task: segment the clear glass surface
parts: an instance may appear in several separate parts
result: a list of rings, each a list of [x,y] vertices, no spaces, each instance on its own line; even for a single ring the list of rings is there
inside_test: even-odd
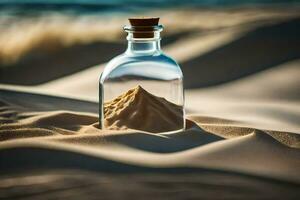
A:
[[[133,33],[128,30],[128,46],[126,51],[122,54],[112,59],[106,66],[100,78],[99,85],[99,120],[101,129],[106,129],[103,122],[104,122],[103,104],[115,98],[133,88],[140,86],[150,93],[156,96],[165,98],[168,101],[182,107],[182,125],[178,126],[179,128],[169,131],[172,132],[181,131],[185,129],[185,123],[183,79],[182,71],[178,65],[174,60],[163,53],[160,48],[160,39],[159,35],[160,29],[154,32],[154,37],[149,39],[139,39],[133,38]],[[157,123],[161,123],[158,120]]]

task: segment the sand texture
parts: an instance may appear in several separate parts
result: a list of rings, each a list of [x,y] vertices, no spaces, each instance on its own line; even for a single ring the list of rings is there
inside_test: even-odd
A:
[[[272,126],[267,130],[259,130],[242,122],[198,115],[188,116],[187,130],[182,132],[166,136],[136,131],[130,131],[100,130],[98,126],[97,104],[83,101],[5,90],[1,90],[0,95],[1,101],[0,149],[1,193],[4,197],[17,198],[17,194],[26,195],[32,199],[56,197],[69,194],[71,199],[79,199],[87,197],[86,191],[90,191],[91,196],[102,194],[116,200],[121,195],[127,195],[133,192],[137,197],[149,194],[145,199],[151,199],[151,195],[155,190],[159,198],[164,199],[169,192],[182,190],[179,196],[175,195],[169,198],[176,199],[181,199],[185,197],[209,199],[215,195],[213,191],[220,191],[226,198],[252,197],[272,197],[292,199],[299,195],[300,176],[299,171],[300,163],[299,134],[274,130]],[[130,187],[126,183],[126,179],[131,181]],[[108,191],[118,194],[109,196]],[[118,185],[123,183],[122,191]],[[107,183],[112,184],[109,189]]]
[[[104,104],[104,128],[112,130],[120,130],[133,129],[145,131],[154,133],[167,132],[183,129],[184,125],[183,117],[184,113],[182,107],[172,103],[163,98],[155,96],[144,90],[140,85],[135,88],[131,89],[125,93],[114,99]]]
[[[175,126],[179,119],[179,114],[173,106],[147,93],[140,88],[136,88],[121,98],[106,104],[106,108],[112,107],[116,112],[105,111],[107,125],[113,129],[124,129],[123,124],[131,124],[128,130],[100,130],[98,120],[98,80],[107,60],[117,54],[117,50],[125,46],[118,42],[116,28],[120,28],[124,21],[100,22],[107,25],[116,23],[116,27],[106,26],[112,34],[104,34],[110,38],[101,39],[101,30],[95,29],[87,34],[84,24],[70,24],[63,29],[64,24],[51,23],[52,27],[42,28],[49,23],[46,19],[38,26],[24,23],[23,28],[37,30],[30,35],[19,34],[19,38],[28,38],[19,44],[8,41],[5,36],[13,35],[20,26],[14,26],[1,32],[0,58],[7,55],[1,62],[0,79],[2,83],[24,84],[20,86],[0,85],[0,199],[82,199],[286,199],[299,199],[300,192],[300,22],[299,8],[234,8],[226,10],[216,9],[171,11],[163,13],[157,12],[168,29],[163,36],[163,50],[178,61],[184,74],[186,113],[186,130],[168,135],[135,130],[137,122],[152,131]],[[158,113],[161,124],[153,126],[150,115],[144,109],[149,109]],[[40,49],[51,40],[57,41],[57,49]],[[130,117],[134,118],[134,123],[128,123]],[[42,83],[34,87],[23,86]],[[35,56],[29,56],[36,51],[40,52]],[[140,109],[139,104],[148,104]],[[91,41],[82,41],[88,37]],[[68,33],[72,26],[72,34]]]

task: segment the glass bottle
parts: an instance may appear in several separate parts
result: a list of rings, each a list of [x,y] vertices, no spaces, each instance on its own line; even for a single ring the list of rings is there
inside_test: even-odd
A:
[[[100,77],[99,86],[99,125],[101,129],[127,129],[127,128],[156,133],[172,133],[184,130],[185,126],[184,96],[183,81],[183,74],[178,64],[171,58],[163,53],[160,47],[160,33],[163,29],[163,26],[158,24],[159,18],[131,18],[129,20],[131,25],[123,27],[127,34],[128,45],[125,52],[109,61]]]

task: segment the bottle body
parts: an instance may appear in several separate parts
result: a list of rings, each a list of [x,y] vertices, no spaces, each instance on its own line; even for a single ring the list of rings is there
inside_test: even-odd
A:
[[[183,76],[180,67],[173,59],[165,55],[160,49],[159,43],[160,37],[149,39],[138,39],[130,38],[128,42],[128,47],[126,52],[112,59],[106,66],[99,80],[99,120],[100,128],[105,129],[111,129],[111,127],[128,128],[151,132],[170,133],[185,130],[185,124],[184,97]],[[125,93],[132,90],[132,93]],[[120,94],[126,94],[121,97]],[[136,88],[133,92],[132,88]],[[122,101],[122,103],[116,101]]]

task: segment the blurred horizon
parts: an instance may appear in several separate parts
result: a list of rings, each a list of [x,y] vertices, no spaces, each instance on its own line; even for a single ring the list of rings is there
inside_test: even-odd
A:
[[[265,5],[267,6],[300,5],[300,0],[248,0],[244,1],[234,0],[193,0],[189,1],[175,0],[115,0],[108,1],[104,0],[95,1],[97,0],[0,0],[0,10],[3,15],[34,15],[46,12],[60,12],[68,14],[105,14],[126,13],[137,12],[146,10],[157,9],[175,8],[179,7],[181,8],[185,7],[189,8],[191,7],[218,8],[248,6],[261,6]]]

